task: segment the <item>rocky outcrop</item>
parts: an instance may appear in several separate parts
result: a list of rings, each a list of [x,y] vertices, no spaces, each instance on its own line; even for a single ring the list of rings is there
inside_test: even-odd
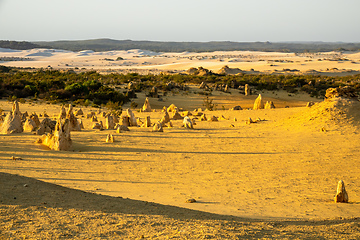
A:
[[[163,125],[169,122],[170,122],[170,117],[168,113],[169,112],[165,112],[164,116],[162,117],[160,121]]]
[[[141,110],[143,112],[151,112],[152,111],[151,108],[149,101],[149,100],[150,99],[146,98],[143,106]]]
[[[251,95],[251,90],[248,84],[245,84],[245,96],[247,96]]]
[[[199,85],[199,89],[209,90],[210,89],[208,85],[204,82],[201,82],[200,87]]]
[[[117,133],[121,133],[123,131],[130,131],[130,129],[126,126],[118,124],[115,126],[115,128]]]
[[[190,129],[193,129],[193,123],[191,119],[187,116],[185,118],[184,116],[183,123],[183,127]]]
[[[178,111],[178,108],[173,104],[172,104],[167,108],[167,112],[171,112]]]
[[[259,94],[259,95],[256,99],[254,103],[253,109],[256,110],[260,109],[264,109],[264,105],[263,103],[261,94]]]
[[[45,135],[44,135],[37,140],[37,142],[46,146],[53,150],[60,151],[66,150],[70,150],[70,149],[72,145],[72,141],[70,135],[70,120],[66,118],[63,124],[61,118],[59,118],[56,123],[55,129],[54,133],[49,133]]]
[[[33,113],[29,116],[30,120],[31,118],[35,123],[38,128],[40,125],[40,121],[37,114],[35,112]]]
[[[349,200],[348,195],[345,189],[345,185],[343,181],[344,180],[340,180],[338,183],[337,190],[337,192],[335,196],[334,201],[337,203],[348,203]]]
[[[22,117],[22,115],[19,109],[19,104],[16,100],[13,104],[12,111],[6,116],[2,125],[0,129],[0,133],[3,134],[8,134],[19,133],[23,132],[23,128],[21,119]]]
[[[127,109],[126,112],[129,121],[129,125],[132,126],[137,126],[137,121],[134,114],[133,113],[130,109]]]
[[[222,67],[218,72],[218,74],[225,75],[234,75],[243,73],[243,71],[241,69],[237,68],[231,68],[226,65]]]
[[[96,115],[96,113],[95,112],[91,112],[87,114],[86,117],[88,119],[92,119],[94,115],[95,117]]]
[[[97,122],[93,124],[92,129],[94,129],[103,130],[104,128],[102,122],[102,121],[98,122]]]
[[[179,120],[184,118],[180,115],[180,114],[176,108],[175,111],[170,112],[169,117],[170,115],[170,119],[175,120]]]
[[[200,121],[207,121],[207,118],[205,114],[202,114],[200,118]]]
[[[108,134],[106,140],[107,143],[111,143],[115,142],[115,140],[112,134]]]
[[[64,119],[65,119],[67,114],[66,115],[66,111],[64,105],[62,105],[59,116],[59,118]]]
[[[68,120],[69,118],[70,126],[70,131],[81,131],[81,128],[78,121],[73,112],[73,107],[70,103],[69,108],[67,112],[66,117]]]
[[[187,70],[187,74],[201,76],[213,75],[213,73],[209,70],[202,67],[198,67],[200,68],[189,68],[191,69]]]
[[[26,120],[24,124],[23,131],[26,132],[30,132],[34,131],[37,127],[35,121],[29,118],[27,119]]]
[[[37,136],[38,135],[42,135],[46,133],[50,133],[54,131],[56,126],[56,121],[54,121],[49,118],[45,118],[41,121],[40,125],[36,131]]]
[[[75,116],[80,116],[84,115],[84,114],[81,108],[79,109],[74,112],[75,114]]]
[[[105,128],[108,129],[114,129],[115,125],[114,121],[113,116],[109,115],[105,118]]]
[[[275,107],[274,103],[271,101],[267,101],[264,108],[267,109],[274,109]]]
[[[151,127],[151,123],[150,116],[147,116],[145,121],[146,122],[142,124],[141,127],[146,128]]]
[[[163,128],[161,123],[159,121],[155,123],[153,127],[152,132],[163,132]]]

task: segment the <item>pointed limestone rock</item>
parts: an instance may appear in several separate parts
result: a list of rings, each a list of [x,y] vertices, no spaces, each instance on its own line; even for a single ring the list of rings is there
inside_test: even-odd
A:
[[[163,117],[162,117],[160,121],[163,125],[169,122],[170,122],[170,117],[167,111],[165,111],[165,113]]]
[[[251,95],[251,91],[249,85],[247,84],[245,84],[245,96]]]
[[[130,126],[138,126],[137,123],[137,121],[134,114],[133,113],[130,109],[128,109],[126,110],[127,114],[128,118],[129,116],[129,120]]]
[[[172,104],[167,108],[167,112],[171,112],[178,111],[178,108],[173,104]]]
[[[171,111],[169,115],[170,115],[170,119],[175,120],[183,119],[183,118],[178,111],[177,108],[173,111]]]
[[[81,108],[75,111],[75,116],[80,116],[84,115],[84,114]]]
[[[115,128],[117,133],[121,133],[121,131],[130,131],[130,129],[126,126],[118,124],[117,124]]]
[[[70,120],[66,118],[63,124],[62,121],[59,117],[56,124],[54,133],[49,133],[45,135],[38,139],[37,143],[40,143],[48,147],[53,150],[59,151],[63,151],[70,150],[70,149],[72,145],[72,141],[70,135]]]
[[[115,142],[115,140],[112,134],[108,134],[106,140],[107,143],[111,143]]]
[[[104,129],[103,126],[102,121],[98,122],[97,122],[93,124],[92,129],[96,129],[103,130]]]
[[[13,104],[12,111],[5,117],[4,122],[1,126],[0,131],[1,134],[6,134],[19,133],[23,132],[23,128],[21,120],[22,116],[22,115],[19,109],[19,104],[16,100]]]
[[[152,132],[163,132],[163,128],[162,125],[158,120],[158,123],[157,121],[153,127]]]
[[[106,120],[105,123],[106,130],[107,129],[114,129],[115,125],[113,117],[114,116],[108,115],[105,120]]]
[[[336,196],[335,196],[334,200],[337,204],[338,202],[342,203],[348,203],[349,200],[348,195],[345,189],[345,185],[343,181],[344,180],[340,180],[338,183]]]
[[[31,132],[35,130],[37,126],[36,127],[36,123],[31,119],[29,118],[25,121],[23,129],[25,133],[26,132]]]
[[[94,114],[91,118],[91,122],[98,122],[98,120],[96,116]]]
[[[141,127],[146,128],[151,127],[151,123],[150,116],[147,116],[144,125],[143,123]]]
[[[37,114],[35,112],[33,113],[29,116],[30,120],[31,118],[35,123],[38,128],[40,125],[40,121]]]
[[[267,109],[274,109],[275,107],[273,102],[271,101],[267,101],[264,108]]]
[[[143,112],[151,112],[152,111],[151,108],[149,101],[148,97],[147,99],[146,97],[145,102],[141,110]]]
[[[66,111],[64,105],[62,105],[60,112],[59,118],[64,119],[65,119],[67,114],[66,115]]]
[[[115,114],[111,115],[113,116],[113,119],[115,124],[119,123],[119,119]]]
[[[207,118],[205,114],[202,114],[200,118],[200,121],[207,121]]]
[[[258,94],[260,95],[256,98],[253,109],[256,110],[260,109],[264,109],[264,105],[263,103],[261,94]]]
[[[127,116],[122,116],[120,123],[120,125],[126,126],[129,127],[130,125],[130,118]]]
[[[67,112],[66,117],[68,120],[69,118],[70,126],[70,131],[81,131],[81,128],[78,121],[73,112],[73,107],[70,103],[69,108]]]

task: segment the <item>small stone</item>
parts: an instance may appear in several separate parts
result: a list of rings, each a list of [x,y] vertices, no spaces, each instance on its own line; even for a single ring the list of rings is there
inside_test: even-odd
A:
[[[186,203],[195,203],[197,201],[194,199],[190,199],[186,200]]]

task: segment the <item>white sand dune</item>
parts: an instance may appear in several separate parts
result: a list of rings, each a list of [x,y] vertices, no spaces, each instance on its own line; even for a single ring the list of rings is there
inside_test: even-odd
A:
[[[72,69],[77,68],[97,70],[104,70],[123,71],[128,69],[129,64],[124,64],[124,61],[131,62],[132,71],[141,70],[151,70],[156,72],[179,71],[185,71],[192,67],[202,67],[207,68],[215,72],[219,71],[223,66],[227,65],[231,68],[237,68],[247,71],[254,70],[260,72],[267,73],[282,72],[284,69],[297,70],[297,74],[314,72],[318,73],[321,72],[329,74],[356,74],[360,69],[360,57],[359,53],[345,53],[337,52],[315,53],[300,54],[290,53],[264,52],[238,51],[222,51],[195,53],[188,52],[176,53],[160,53],[138,49],[123,51],[94,52],[90,50],[75,52],[51,49],[34,49],[21,51],[5,50],[0,51],[0,57],[6,57],[31,58],[32,61],[9,61],[1,63],[6,66],[47,68],[49,65],[55,69]],[[124,59],[119,61],[118,57]]]

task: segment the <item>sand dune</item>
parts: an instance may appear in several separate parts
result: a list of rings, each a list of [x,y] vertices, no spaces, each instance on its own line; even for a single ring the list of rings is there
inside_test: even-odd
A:
[[[181,53],[159,53],[138,49],[122,51],[94,52],[90,50],[86,50],[79,52],[74,52],[50,49],[36,49],[20,51],[14,51],[7,49],[0,49],[0,59],[5,57],[9,58],[14,57],[29,57],[31,61],[14,61],[0,62],[2,65],[18,67],[27,67],[46,68],[50,66],[55,69],[92,69],[117,72],[129,71],[129,65],[133,71],[152,71],[153,73],[168,72],[183,72],[192,67],[197,67],[201,66],[217,72],[226,65],[232,68],[238,68],[245,71],[252,70],[265,73],[280,73],[287,69],[297,73],[311,73],[311,71],[317,71],[314,73],[341,74],[356,74],[360,69],[360,60],[359,53],[349,53],[333,52],[300,54],[290,53],[262,52],[240,51],[231,51],[227,52],[223,51],[200,53],[185,52]]]

